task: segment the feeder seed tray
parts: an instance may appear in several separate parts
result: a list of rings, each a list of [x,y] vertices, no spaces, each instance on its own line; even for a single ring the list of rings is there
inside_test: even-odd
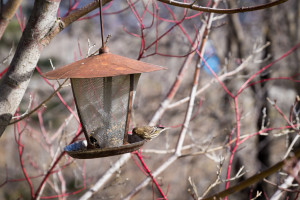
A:
[[[138,150],[141,146],[143,146],[146,141],[128,134],[128,139],[130,143],[121,146],[115,147],[101,148],[87,149],[87,142],[86,140],[82,141],[78,141],[71,144],[65,147],[65,150],[69,156],[79,159],[88,159],[118,155],[131,152]]]

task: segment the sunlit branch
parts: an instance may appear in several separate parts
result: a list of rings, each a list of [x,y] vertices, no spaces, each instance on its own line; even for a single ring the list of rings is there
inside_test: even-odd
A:
[[[259,5],[260,6],[245,7],[230,9],[222,9],[205,7],[199,6],[194,3],[186,3],[177,1],[169,0],[158,0],[158,1],[171,5],[184,8],[188,8],[194,10],[205,12],[221,14],[231,14],[245,12],[260,10],[272,7],[283,3],[289,1],[287,0],[278,0],[270,3]]]
[[[264,171],[255,175],[240,183],[221,192],[206,198],[202,199],[203,200],[211,200],[223,198],[233,193],[235,193],[261,180],[270,175],[275,173],[283,167],[286,162],[287,162],[291,159],[293,159],[293,157],[287,157],[289,158],[285,159],[271,167]],[[300,158],[300,151],[299,149],[294,153],[294,157]]]

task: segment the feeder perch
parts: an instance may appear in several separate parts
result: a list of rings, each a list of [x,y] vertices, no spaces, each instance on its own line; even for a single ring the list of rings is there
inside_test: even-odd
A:
[[[145,141],[127,134],[129,129],[130,115],[136,88],[141,73],[167,69],[162,67],[131,59],[110,53],[106,51],[97,55],[86,58],[62,67],[58,69],[45,73],[44,76],[49,79],[63,79],[70,78],[74,97],[78,113],[83,129],[85,135],[86,141],[79,141],[65,147],[65,151],[72,157],[81,159],[94,158],[116,155],[134,151],[138,149],[143,145]]]

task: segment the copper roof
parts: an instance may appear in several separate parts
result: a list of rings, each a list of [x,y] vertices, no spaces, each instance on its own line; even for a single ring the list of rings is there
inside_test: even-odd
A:
[[[54,70],[43,74],[46,78],[51,79],[79,78],[86,78],[107,77],[122,75],[141,73],[162,70],[166,69],[166,68],[158,66],[135,60],[121,56],[110,53],[102,53],[102,54],[89,57],[75,62]]]

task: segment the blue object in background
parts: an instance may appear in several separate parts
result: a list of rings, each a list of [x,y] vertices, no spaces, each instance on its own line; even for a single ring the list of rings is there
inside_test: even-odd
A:
[[[216,53],[216,51],[211,41],[209,40],[208,40],[205,45],[205,47],[204,58],[206,62],[215,73],[216,73],[217,75],[220,70],[220,62],[218,57]],[[205,72],[205,73],[212,76],[212,74],[211,72],[203,61],[201,63],[201,68],[202,66]]]

